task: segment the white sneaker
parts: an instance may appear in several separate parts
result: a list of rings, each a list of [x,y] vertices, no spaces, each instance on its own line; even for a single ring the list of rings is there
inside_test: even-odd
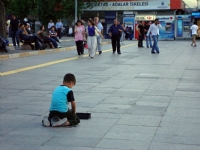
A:
[[[56,116],[51,119],[51,123],[53,127],[64,126],[62,125],[66,124],[67,120],[67,118],[60,119],[60,118]]]
[[[50,123],[47,116],[44,116],[43,121],[42,119],[42,124],[47,127],[51,126],[50,125]]]

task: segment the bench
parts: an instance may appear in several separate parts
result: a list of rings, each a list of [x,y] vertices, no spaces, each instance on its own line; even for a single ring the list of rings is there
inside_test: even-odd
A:
[[[20,42],[24,44],[21,46],[21,50],[34,50],[35,48],[34,43],[35,45],[35,42],[30,40],[23,40],[21,36],[19,35],[18,34],[19,40]]]

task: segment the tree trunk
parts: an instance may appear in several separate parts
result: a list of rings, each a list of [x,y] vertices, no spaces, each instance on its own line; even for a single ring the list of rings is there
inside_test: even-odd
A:
[[[0,35],[5,38],[7,38],[6,31],[6,27],[5,22],[6,24],[5,19],[5,8],[4,3],[0,0]]]

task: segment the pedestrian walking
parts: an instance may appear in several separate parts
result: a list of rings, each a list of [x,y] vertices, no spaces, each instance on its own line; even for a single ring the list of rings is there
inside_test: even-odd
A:
[[[100,56],[102,52],[102,38],[99,34],[99,36],[97,36],[97,50],[99,53]],[[99,19],[100,18],[96,17],[94,19],[95,24],[99,31],[99,33],[100,31],[103,36],[103,27],[101,23],[100,21],[99,23]]]
[[[150,27],[150,22],[146,22],[146,24],[144,28],[144,30],[146,38],[146,46],[147,48],[151,47],[152,48],[151,34],[151,32],[148,37],[147,34],[147,33]]]
[[[74,35],[77,51],[79,59],[81,56],[82,58],[83,53],[84,55],[83,51],[84,51],[83,43],[85,31],[85,28],[82,24],[81,20],[78,20],[75,25],[74,31],[75,35],[75,37]]]
[[[143,47],[144,33],[144,21],[143,21],[139,23],[138,28],[138,33],[139,37],[138,42],[138,46],[139,48],[143,48],[144,46]]]
[[[99,36],[99,35],[103,38],[102,34],[101,33],[95,25],[94,21],[90,18],[88,21],[88,27],[86,27],[87,41],[89,53],[89,57],[94,58],[96,52],[97,46],[97,36]]]
[[[52,21],[51,19],[50,22],[48,24],[48,30],[50,31],[52,26],[55,26],[53,22]]]
[[[12,18],[10,22],[11,33],[13,45],[16,49],[17,48],[16,45],[16,41],[19,49],[20,46],[19,43],[19,39],[17,37],[17,33],[19,24],[19,20],[17,20],[15,15],[13,13],[11,17],[12,17]]]
[[[127,26],[125,30],[125,39],[128,40],[129,36],[130,32],[129,34],[129,27]]]
[[[198,27],[195,23],[194,21],[192,27],[191,25],[190,31],[188,35],[191,35],[192,33],[192,42],[191,46],[197,47],[195,46],[197,46],[196,43],[196,39],[197,35]]]
[[[156,21],[152,24],[151,24],[149,29],[147,33],[147,37],[150,36],[150,32],[152,35],[153,41],[154,41],[151,52],[152,54],[156,54],[155,51],[156,49],[157,54],[161,53],[159,52],[158,41],[158,37],[157,39],[158,35],[158,26],[157,25],[159,24],[159,20],[157,19],[154,20]]]
[[[124,30],[123,29],[121,36],[120,41],[123,45],[123,43],[125,39],[125,28],[123,23],[122,25],[121,25]]]
[[[116,50],[117,47],[117,53],[120,54],[121,54],[120,47],[120,39],[122,31],[124,31],[123,27],[122,26],[118,24],[118,20],[116,18],[114,21],[114,24],[110,26],[109,33],[110,37],[111,37],[112,44],[113,54],[115,54]]]
[[[56,24],[57,33],[59,38],[60,40],[62,36],[62,31],[63,25],[60,19],[58,19],[58,22]]]
[[[71,37],[72,37],[73,31],[72,27],[70,25],[69,27],[68,36]]]

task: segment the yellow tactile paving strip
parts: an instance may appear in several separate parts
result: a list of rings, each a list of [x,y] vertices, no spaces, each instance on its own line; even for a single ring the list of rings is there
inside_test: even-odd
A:
[[[22,68],[9,71],[4,72],[0,72],[0,76],[5,76],[18,73],[23,72],[30,70],[31,70],[44,67],[56,64],[65,62],[73,60],[80,59],[77,57],[73,57],[69,58],[58,60],[45,63],[37,65],[26,67]],[[123,48],[124,48],[132,46],[136,44],[137,43],[132,43],[134,44],[130,44],[123,46],[120,47]],[[110,49],[102,51],[105,53],[106,52],[112,51],[112,49]],[[82,57],[88,57],[88,54],[86,54]],[[56,48],[55,50],[57,50]]]
[[[0,60],[3,60],[15,58],[27,57],[37,55],[52,53],[65,51],[72,50],[76,48],[75,46],[70,46],[72,47],[67,47],[54,49],[42,50],[35,51],[25,52],[20,53],[8,54],[5,53],[0,55]],[[108,44],[111,42],[102,42],[102,44]]]

